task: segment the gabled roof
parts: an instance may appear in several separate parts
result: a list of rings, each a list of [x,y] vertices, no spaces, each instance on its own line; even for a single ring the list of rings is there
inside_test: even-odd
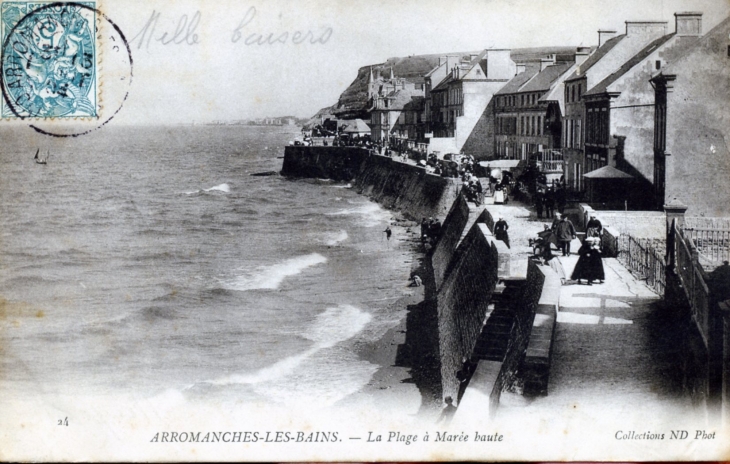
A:
[[[633,68],[644,60],[662,46],[669,42],[673,38],[677,36],[673,33],[659,38],[652,42],[626,62],[616,71],[585,93],[586,96],[602,94],[606,92],[609,86],[618,80]],[[677,37],[677,39],[689,45],[696,40],[696,37]]]
[[[539,72],[520,89],[521,92],[532,92],[549,90],[553,82],[569,69],[575,63],[561,63],[552,65]]]
[[[573,71],[577,65],[575,63],[571,63],[571,66],[565,70],[563,75],[559,76],[556,80],[562,80],[562,82],[558,82],[556,86],[555,84],[550,90],[540,97],[538,101],[557,101],[561,103],[561,110],[564,114],[564,109],[562,105],[564,103],[563,92],[564,94],[564,89],[560,84],[565,81],[566,78],[571,75]]]
[[[611,166],[607,165],[595,170],[585,174],[582,176],[586,178],[597,179],[633,179],[634,177]]]
[[[371,130],[369,126],[361,119],[356,119],[353,121],[344,121],[347,126],[344,130],[344,132],[349,133],[369,133]]]
[[[495,95],[499,95],[510,94],[518,92],[524,84],[539,72],[539,66],[537,65],[529,66],[529,64],[524,72],[518,74],[514,77],[497,92],[496,91]]]
[[[705,46],[711,41],[716,40],[715,36],[723,37],[727,37],[730,30],[730,16],[722,21],[716,26],[697,40],[694,41],[683,50],[680,56],[679,56],[660,71],[655,74],[654,79],[660,75],[671,75],[675,74],[674,68],[675,66],[673,63],[677,61],[697,48]]]
[[[425,97],[421,96],[413,96],[409,102],[404,105],[403,109],[409,111],[422,111],[425,107]]]
[[[446,78],[441,81],[438,85],[431,90],[431,93],[442,90],[446,89],[449,83],[455,81],[451,73],[449,73]]]
[[[392,91],[384,97],[389,100],[388,108],[377,108],[378,110],[393,111],[399,110],[403,110],[406,105],[411,101],[414,96],[412,92],[408,90],[399,90],[395,91]],[[422,98],[424,97],[418,95]]]
[[[566,81],[570,81],[578,78],[582,78],[587,71],[601,59],[622,40],[627,36],[623,34],[610,39],[602,46],[597,49],[576,69],[574,73],[569,76]],[[579,70],[581,74],[577,74]]]
[[[456,66],[462,67],[464,71],[461,78],[454,78],[450,71],[447,77],[431,90],[431,92],[442,90],[446,88],[449,84],[449,83],[464,79],[478,65],[485,79],[487,75],[487,64],[484,58],[488,51],[485,49],[467,62],[461,62]],[[462,59],[467,57],[463,56]]]

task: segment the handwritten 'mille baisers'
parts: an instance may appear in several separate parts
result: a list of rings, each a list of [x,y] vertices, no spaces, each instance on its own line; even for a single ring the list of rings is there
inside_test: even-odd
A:
[[[255,30],[255,20],[258,13],[255,7],[250,6],[236,27],[230,32],[230,42],[250,46],[254,45],[299,44],[326,44],[331,38],[334,30],[330,27],[325,27],[315,32],[311,30],[304,31],[298,30],[291,31],[265,32]],[[199,10],[190,15],[184,14],[179,17],[173,29],[162,31],[158,27],[162,13],[154,10],[145,25],[132,39],[129,43],[134,47],[148,49],[153,41],[163,45],[195,45],[200,43],[200,37],[198,33],[198,27],[202,18],[202,14]]]

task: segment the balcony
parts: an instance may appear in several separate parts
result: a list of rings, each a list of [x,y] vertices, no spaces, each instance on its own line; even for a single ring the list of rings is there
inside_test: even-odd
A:
[[[560,174],[561,176],[564,171],[564,160],[561,150],[551,149],[547,149],[542,152],[535,153],[531,155],[531,159],[539,171],[543,173]]]

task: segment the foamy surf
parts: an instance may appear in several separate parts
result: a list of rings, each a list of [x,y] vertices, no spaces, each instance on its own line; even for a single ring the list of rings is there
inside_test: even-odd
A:
[[[341,230],[338,232],[329,233],[325,234],[325,244],[328,246],[333,246],[344,241],[348,239],[349,237],[348,233],[344,230]]]
[[[353,208],[349,208],[325,214],[329,216],[347,216],[352,215],[361,216],[363,220],[363,225],[367,227],[373,227],[381,224],[389,219],[389,213],[381,208],[377,203],[367,203]]]
[[[205,189],[193,191],[189,191],[183,192],[187,195],[192,195],[199,194],[205,192],[215,192],[230,193],[230,187],[227,183],[223,183],[218,185]]]
[[[249,374],[235,374],[204,382],[208,384],[220,386],[238,384],[269,384],[283,379],[295,373],[299,377],[303,374],[296,371],[302,364],[323,349],[330,348],[341,342],[352,338],[366,326],[372,318],[370,314],[350,305],[338,305],[340,306],[327,308],[324,312],[318,315],[315,320],[301,336],[314,342],[314,345],[305,351],[293,356],[281,360],[270,366]]]
[[[205,192],[218,191],[226,193],[230,193],[230,187],[227,183],[223,183],[207,189],[204,189]]]
[[[306,269],[313,266],[327,262],[327,258],[317,253],[310,254],[288,259],[282,262],[273,265],[260,267],[253,271],[245,273],[237,277],[231,282],[225,285],[225,289],[243,291],[258,289],[277,289],[286,278],[299,274]]]

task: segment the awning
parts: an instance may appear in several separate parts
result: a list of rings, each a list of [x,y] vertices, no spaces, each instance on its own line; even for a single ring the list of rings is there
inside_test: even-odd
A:
[[[491,170],[497,168],[503,170],[509,170],[524,166],[524,161],[520,160],[491,160],[489,161],[479,161],[480,166],[485,167],[489,166]]]
[[[633,179],[634,177],[611,166],[605,166],[585,174],[583,177],[591,179]]]

